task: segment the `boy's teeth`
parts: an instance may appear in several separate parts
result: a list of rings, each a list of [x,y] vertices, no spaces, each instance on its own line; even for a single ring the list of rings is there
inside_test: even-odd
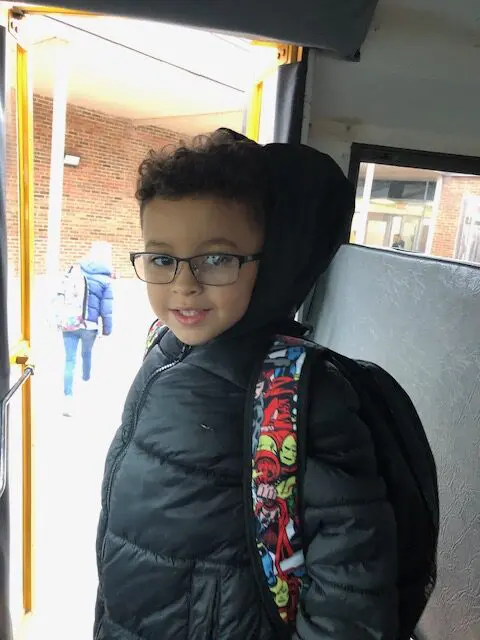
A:
[[[182,309],[178,311],[180,314],[188,317],[192,317],[199,314],[200,313],[198,310],[190,309],[189,310],[185,309]]]

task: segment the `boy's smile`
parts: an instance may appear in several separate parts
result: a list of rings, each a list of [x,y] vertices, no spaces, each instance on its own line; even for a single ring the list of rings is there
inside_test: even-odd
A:
[[[186,326],[193,326],[199,324],[205,320],[210,310],[208,309],[197,309],[190,308],[186,309],[177,309],[171,310],[175,316],[178,322]]]
[[[172,330],[179,340],[190,345],[198,345],[210,341],[230,328],[242,318],[248,308],[255,283],[258,268],[256,259],[241,265],[242,257],[257,255],[263,247],[263,231],[243,204],[212,198],[168,200],[156,198],[146,204],[143,213],[143,234],[146,251],[161,256],[155,260],[155,267],[169,274],[174,279],[166,284],[148,284],[148,293],[151,305],[158,318]],[[201,284],[205,280],[216,284]],[[225,274],[220,279],[218,273]],[[189,264],[185,259],[192,259]]]

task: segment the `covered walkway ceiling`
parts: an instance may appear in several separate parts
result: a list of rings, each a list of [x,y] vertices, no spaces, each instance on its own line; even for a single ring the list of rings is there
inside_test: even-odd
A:
[[[69,73],[69,102],[134,120],[138,124],[155,125],[192,135],[222,126],[241,128],[246,94],[259,71],[275,63],[276,52],[274,48],[253,46],[248,40],[184,27],[111,17],[31,16],[23,18],[22,29],[31,43],[34,84],[34,92],[51,97],[53,91],[57,61],[68,59]]]

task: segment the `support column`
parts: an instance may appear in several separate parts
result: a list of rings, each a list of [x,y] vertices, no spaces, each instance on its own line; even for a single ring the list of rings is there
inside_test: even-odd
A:
[[[375,169],[375,164],[369,163],[367,167],[364,186],[363,196],[357,216],[355,228],[356,235],[355,236],[355,244],[364,244],[366,236],[371,195],[373,184]]]
[[[51,150],[48,219],[48,228],[46,263],[47,278],[49,283],[53,283],[58,276],[60,269],[61,235],[61,227],[63,192],[64,161],[65,151],[66,117],[68,97],[69,57],[69,47],[68,42],[58,39],[54,46],[56,50],[55,57],[55,67],[53,101]]]
[[[428,234],[425,252],[426,255],[432,255],[433,244],[438,220],[443,186],[443,176],[444,175],[440,174],[437,179],[433,203],[432,208],[432,216],[430,220],[430,224]]]

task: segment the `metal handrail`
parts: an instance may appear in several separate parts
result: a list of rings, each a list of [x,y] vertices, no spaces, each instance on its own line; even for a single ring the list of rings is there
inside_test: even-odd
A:
[[[15,394],[34,373],[34,367],[31,365],[27,365],[24,370],[21,376],[5,395],[1,401],[0,426],[0,500],[4,493],[7,485],[8,453],[8,408],[11,400]]]

